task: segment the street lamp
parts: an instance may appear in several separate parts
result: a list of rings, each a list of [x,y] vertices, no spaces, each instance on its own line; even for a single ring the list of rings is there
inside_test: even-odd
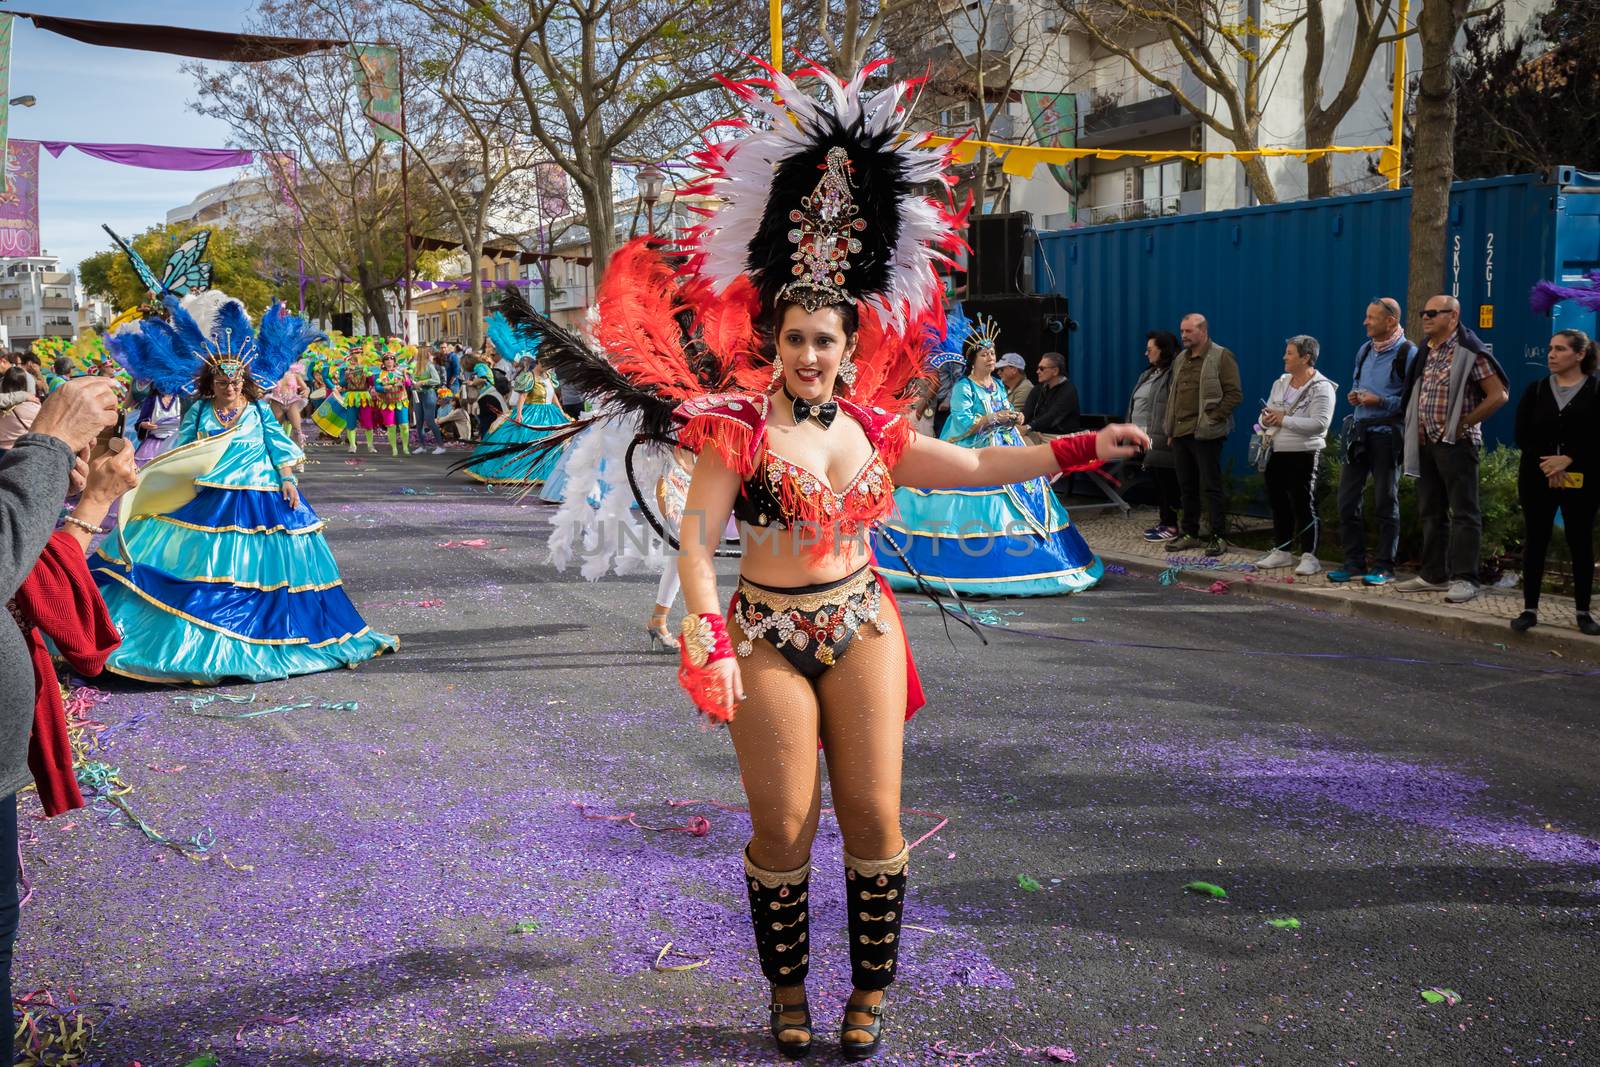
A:
[[[653,214],[654,208],[661,198],[666,176],[664,172],[653,163],[646,163],[636,172],[636,182],[641,200],[646,206],[649,231],[653,237],[655,233],[655,224]]]
[[[36,105],[37,101],[35,96],[31,95],[26,95],[12,98],[8,101],[9,106],[24,107],[32,107]]]

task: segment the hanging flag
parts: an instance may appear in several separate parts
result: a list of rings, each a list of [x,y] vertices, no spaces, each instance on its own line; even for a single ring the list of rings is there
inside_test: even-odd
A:
[[[38,201],[39,141],[12,140],[8,143],[5,164],[5,189],[0,194],[0,257],[38,256],[40,248]]]
[[[350,46],[359,97],[364,112],[373,124],[375,135],[379,141],[399,141],[402,128],[399,53],[394,46],[370,44],[354,44]]]
[[[0,15],[0,159],[6,158],[6,146],[9,135],[9,80],[11,61],[11,51],[14,16],[10,14]],[[0,175],[0,182],[8,182],[8,178]]]
[[[1075,146],[1077,111],[1077,95],[1070,92],[1049,93],[1039,92],[1024,92],[1023,94],[1040,146],[1055,148]],[[1077,198],[1079,191],[1075,163],[1049,165],[1049,170],[1060,186],[1071,195],[1072,219],[1077,219]]]

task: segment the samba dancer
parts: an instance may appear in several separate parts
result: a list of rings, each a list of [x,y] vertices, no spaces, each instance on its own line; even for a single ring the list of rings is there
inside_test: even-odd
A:
[[[720,194],[724,206],[685,239],[681,272],[643,240],[618,250],[601,284],[595,338],[609,359],[588,352],[582,341],[508,297],[517,317],[542,337],[543,362],[586,393],[640,412],[645,433],[655,437],[669,418],[679,444],[698,453],[681,526],[680,572],[687,612],[680,637],[680,680],[701,712],[729,725],[754,828],[742,861],[761,969],[772,985],[769,1024],[780,1053],[797,1058],[812,1048],[812,1023],[804,989],[810,956],[809,877],[822,793],[817,744],[822,741],[843,847],[853,990],[841,1024],[841,1050],[849,1060],[870,1057],[880,1048],[884,992],[895,977],[908,878],[908,851],[900,826],[903,723],[922,699],[893,597],[872,569],[866,532],[892,510],[895,484],[932,488],[1009,484],[1134,455],[1149,440],[1135,427],[1118,425],[1036,446],[964,448],[914,433],[900,408],[923,367],[926,330],[942,331],[941,287],[933,266],[957,246],[961,213],[912,194],[915,187],[948,182],[948,153],[927,148],[904,128],[907,85],[898,82],[864,99],[861,84],[882,64],[869,64],[849,85],[811,68],[829,91],[819,100],[770,67],[762,80],[727,84],[749,108],[766,113],[768,127],[707,147],[697,157],[708,178],[686,194]],[[725,620],[712,559],[730,513],[742,524],[743,556],[732,611]],[[697,393],[675,415],[662,414],[670,400]],[[683,314],[693,321],[688,341],[674,323]]]

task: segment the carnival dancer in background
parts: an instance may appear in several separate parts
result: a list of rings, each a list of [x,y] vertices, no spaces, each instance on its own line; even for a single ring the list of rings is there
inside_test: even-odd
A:
[[[273,412],[298,446],[303,449],[306,444],[302,416],[309,397],[309,388],[306,381],[304,363],[296,362],[284,374],[268,395],[268,400]]]
[[[368,453],[377,453],[373,441],[373,431],[377,421],[376,401],[373,394],[373,376],[366,362],[366,352],[364,346],[353,344],[347,349],[343,367],[340,373],[341,401],[352,417],[348,430],[348,452],[357,452],[357,428],[365,432],[366,445]]]
[[[709,146],[696,157],[707,178],[688,192],[721,196],[724,206],[684,240],[682,269],[642,239],[615,254],[601,284],[595,338],[606,357],[510,296],[508,307],[542,339],[541,360],[600,402],[637,410],[646,437],[671,439],[697,453],[681,530],[681,572],[686,610],[680,638],[680,680],[703,714],[729,725],[754,828],[742,864],[761,969],[772,985],[769,1026],[780,1053],[804,1056],[814,1040],[805,986],[811,952],[809,878],[822,794],[817,742],[822,741],[843,845],[852,992],[842,1014],[839,1046],[849,1060],[866,1059],[880,1049],[884,992],[896,975],[908,880],[908,849],[900,827],[903,723],[922,701],[893,597],[871,568],[867,529],[893,510],[895,483],[931,488],[1009,484],[1133,455],[1148,439],[1135,427],[1115,426],[1033,447],[961,447],[914,434],[901,408],[925,356],[924,331],[942,328],[941,286],[932,266],[957,246],[961,215],[910,191],[947,182],[948,151],[931,150],[904,128],[907,84],[893,83],[866,99],[861,83],[883,64],[870,64],[848,85],[812,68],[829,92],[812,96],[769,67],[763,79],[730,85],[746,107],[767,114],[768,126]],[[744,537],[739,583],[728,618],[712,561],[730,513],[738,517]]]
[[[951,587],[963,595],[1032,596],[1071,593],[1092,587],[1102,576],[1103,566],[1073,524],[1045,477],[1018,483],[974,488],[896,488],[897,514],[884,521],[874,535],[879,570],[897,591],[916,588],[913,570],[942,587]],[[949,413],[939,437],[964,448],[1022,447],[1027,444],[1017,428],[1023,416],[1011,406],[1005,385],[994,377],[998,332],[994,322],[981,316],[963,339],[952,342],[970,360],[968,371],[952,388]],[[949,361],[952,340],[948,336],[935,365]]]
[[[504,315],[497,312],[489,317],[486,330],[498,353],[507,358],[535,358],[524,379],[520,374],[518,381],[527,388],[521,394],[521,403],[486,428],[481,441],[465,467],[467,475],[480,482],[536,488],[548,479],[559,461],[560,450],[545,451],[533,464],[522,462],[520,447],[539,441],[570,422],[557,402],[558,384],[533,355],[538,345],[534,340],[522,341],[511,329]]]
[[[133,427],[142,435],[134,458],[140,468],[169,449],[176,443],[181,417],[181,396],[176,392],[166,393],[153,383],[139,410]]]
[[[400,368],[396,352],[390,347],[382,356],[380,369],[375,377],[372,398],[375,424],[383,426],[393,456],[398,456],[397,443],[406,455],[411,455],[409,390],[414,386],[408,372]]]
[[[213,290],[182,303],[170,297],[164,302],[172,322],[145,318],[112,337],[117,359],[163,394],[200,393],[184,417],[173,450],[145,467],[123,538],[107,538],[90,564],[123,640],[106,669],[147,681],[216,684],[232,679],[262,681],[350,666],[399,647],[396,638],[369,629],[347,596],[316,513],[300,499],[294,471],[305,455],[284,433],[261,396],[318,334],[277,303],[264,314],[257,332],[240,303]],[[160,472],[185,460],[185,448],[221,436],[228,440],[215,465],[185,489],[186,502],[157,513],[139,513],[142,494],[160,490]]]

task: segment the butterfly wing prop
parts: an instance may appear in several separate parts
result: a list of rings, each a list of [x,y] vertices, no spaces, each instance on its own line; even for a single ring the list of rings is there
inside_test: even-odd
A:
[[[143,259],[128,242],[119,236],[107,226],[103,224],[103,229],[108,233],[123,252],[141,283],[148,292],[160,294],[163,290],[163,283],[157,279]]]
[[[160,287],[161,293],[182,296],[209,288],[213,265],[202,261],[210,236],[210,231],[200,231],[187,238],[173,253],[167,262]]]

